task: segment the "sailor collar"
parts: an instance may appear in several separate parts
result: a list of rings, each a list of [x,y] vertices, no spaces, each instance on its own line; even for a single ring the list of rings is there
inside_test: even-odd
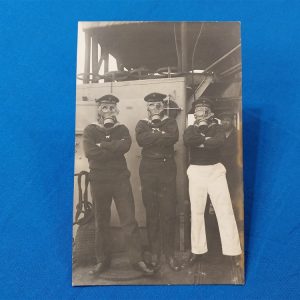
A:
[[[152,121],[150,119],[147,118],[143,119],[143,120],[150,124],[152,124]],[[168,116],[164,116],[161,120],[161,122],[168,119],[170,118]]]
[[[93,122],[92,124],[97,126],[101,129],[108,130],[110,130],[117,127],[122,125],[122,124],[118,122],[114,124],[111,128],[106,128],[101,124],[100,124],[97,122]]]

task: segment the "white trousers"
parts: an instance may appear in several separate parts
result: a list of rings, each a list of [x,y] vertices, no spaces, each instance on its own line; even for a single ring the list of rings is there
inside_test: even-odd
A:
[[[241,249],[238,231],[228,188],[226,177],[226,170],[222,163],[204,166],[202,165],[190,165],[187,171],[187,173],[189,180],[189,191],[191,207],[191,241],[192,253],[197,254],[202,254],[208,251],[207,244],[204,215],[207,199],[207,195],[209,195],[216,214],[218,224],[220,233],[223,254],[233,256],[241,254]]]

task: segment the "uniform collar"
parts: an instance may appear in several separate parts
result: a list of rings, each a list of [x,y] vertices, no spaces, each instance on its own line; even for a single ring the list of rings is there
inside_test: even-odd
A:
[[[169,119],[169,117],[165,115],[164,116],[161,120],[161,122],[165,120]],[[146,118],[142,120],[149,122],[147,123],[151,124],[152,123],[150,119]]]
[[[111,128],[106,128],[101,124],[100,124],[97,122],[93,122],[92,124],[97,126],[102,129],[107,130],[108,129],[112,129],[122,125],[122,124],[118,122],[114,124]]]

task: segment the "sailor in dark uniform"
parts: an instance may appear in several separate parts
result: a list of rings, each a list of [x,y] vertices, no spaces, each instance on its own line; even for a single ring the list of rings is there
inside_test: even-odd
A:
[[[176,271],[180,270],[180,266],[174,256],[174,251],[176,207],[176,164],[174,158],[174,145],[178,140],[178,128],[176,120],[168,117],[164,113],[164,106],[163,99],[167,96],[159,93],[152,93],[143,98],[147,102],[148,118],[139,121],[136,127],[136,138],[137,142],[142,148],[142,158],[140,166],[140,175],[142,190],[142,196],[146,211],[146,218],[148,238],[152,254],[152,266],[157,270],[160,266],[160,256],[163,249],[167,262],[172,269]]]
[[[239,154],[238,132],[234,124],[234,113],[231,111],[225,111],[221,113],[220,112],[219,116],[222,125],[225,132],[225,140],[223,145],[221,151],[222,162],[226,169],[226,175],[229,189],[235,214],[238,220],[241,221],[243,217],[243,210],[242,203],[239,196],[241,191],[240,187],[242,183],[241,173],[242,175],[241,167],[238,162],[242,160]]]
[[[95,268],[90,274],[97,275],[109,268],[111,261],[111,238],[109,231],[112,197],[116,206],[125,237],[131,262],[135,268],[141,271],[146,275],[151,275],[155,272],[147,266],[142,259],[141,243],[138,226],[135,217],[135,208],[131,185],[129,180],[130,175],[124,154],[129,151],[131,144],[131,138],[127,127],[117,121],[118,108],[117,107],[118,98],[112,95],[106,95],[96,100],[98,107],[98,122],[89,125],[84,129],[83,138],[83,143],[85,154],[88,159],[90,170],[91,193],[94,205],[96,233],[95,249],[97,261]]]
[[[185,145],[189,148],[190,154],[190,164],[188,168],[187,173],[189,180],[189,192],[191,207],[191,255],[188,261],[189,266],[194,263],[201,257],[200,255],[208,252],[204,216],[207,197],[209,195],[216,214],[220,233],[223,254],[229,256],[237,256],[241,254],[241,247],[236,222],[234,215],[230,196],[226,179],[226,169],[222,163],[221,152],[220,152],[225,140],[225,136],[224,129],[216,122],[212,108],[212,103],[210,99],[202,97],[194,103],[194,109],[195,123],[186,129],[183,137]]]

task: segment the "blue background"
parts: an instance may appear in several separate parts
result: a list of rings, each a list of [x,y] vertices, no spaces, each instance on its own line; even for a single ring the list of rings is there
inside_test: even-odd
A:
[[[128,298],[149,299],[156,298],[193,299],[200,298],[275,299],[295,299],[300,297],[299,287],[300,271],[299,261],[300,231],[299,210],[300,206],[299,171],[299,115],[300,109],[299,84],[300,50],[299,33],[299,8],[296,1],[104,1],[91,2],[86,0],[78,2],[58,1],[0,1],[0,102],[1,195],[0,218],[0,299],[83,299]],[[77,23],[79,21],[114,20],[242,20],[244,151],[246,260],[246,286],[239,286],[101,287],[71,288],[71,260],[73,169],[73,152],[74,148]]]

